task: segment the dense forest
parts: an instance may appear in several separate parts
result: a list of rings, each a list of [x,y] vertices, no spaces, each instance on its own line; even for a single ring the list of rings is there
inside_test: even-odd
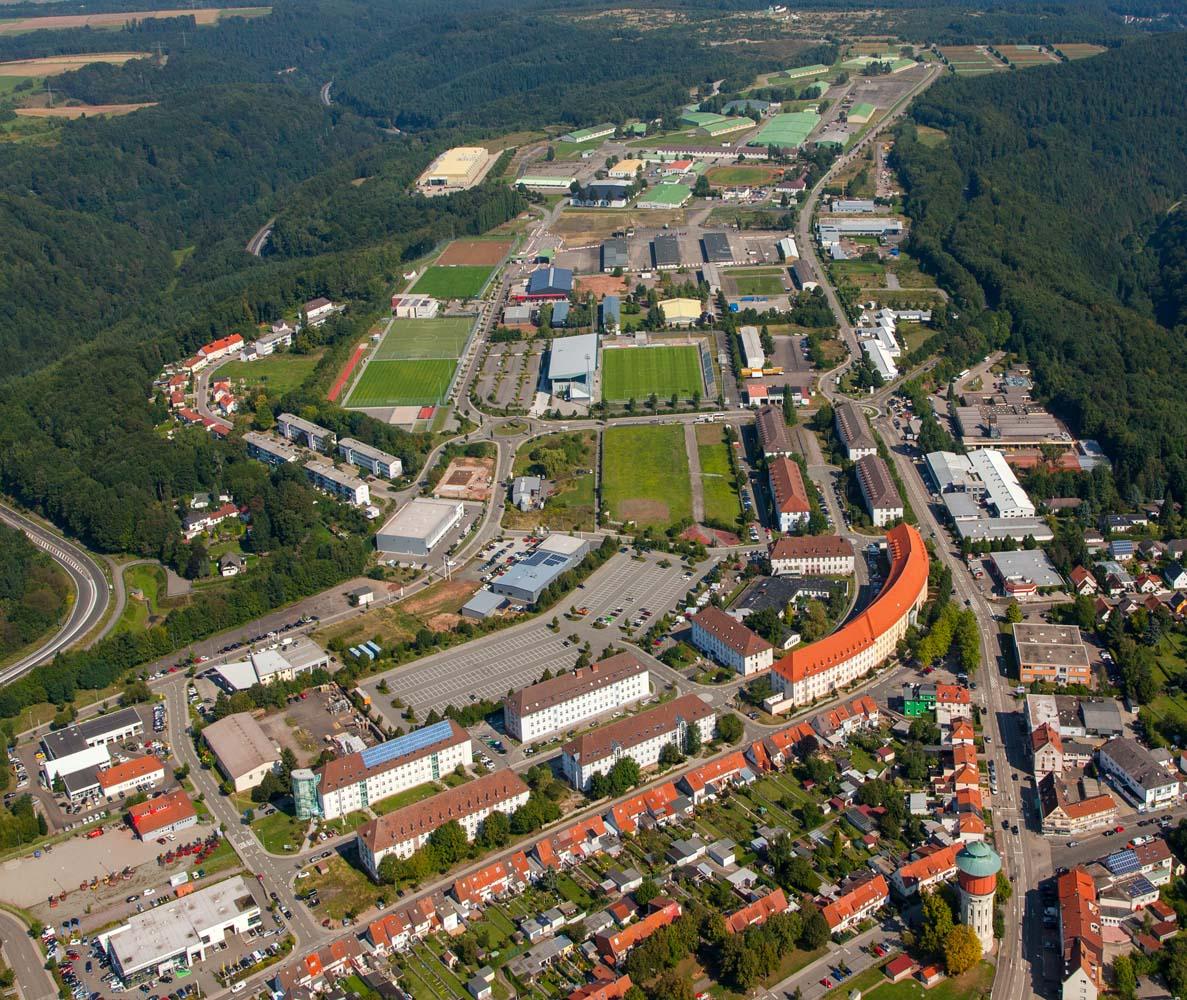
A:
[[[952,293],[960,315],[948,323],[969,357],[997,345],[1016,350],[1033,365],[1041,391],[1081,435],[1099,438],[1115,463],[1117,480],[1126,498],[1160,498],[1167,492],[1187,501],[1187,360],[1183,352],[1182,308],[1184,226],[1177,214],[1165,217],[1187,187],[1187,123],[1181,111],[1187,98],[1187,34],[1131,42],[1099,57],[1055,68],[943,83],[930,89],[911,110],[914,123],[943,131],[943,142],[921,142],[911,124],[902,127],[896,155],[908,192],[906,210],[913,220],[911,248]]]
[[[0,658],[33,642],[54,628],[65,611],[71,591],[71,582],[50,557],[31,543],[21,531],[0,523]]]

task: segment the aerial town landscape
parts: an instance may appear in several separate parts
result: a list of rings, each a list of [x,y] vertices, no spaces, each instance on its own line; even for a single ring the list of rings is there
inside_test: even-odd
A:
[[[1015,1000],[1178,999],[1187,979],[1187,408],[1185,404],[1187,11],[1176,1],[1069,0],[1036,10],[994,0],[917,4],[589,3],[278,0],[273,6],[161,8],[115,0],[5,0],[0,19],[0,288],[0,728],[0,999],[528,1000]]]

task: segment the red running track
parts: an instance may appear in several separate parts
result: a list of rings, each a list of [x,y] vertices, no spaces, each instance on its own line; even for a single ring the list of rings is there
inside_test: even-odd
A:
[[[362,357],[366,349],[366,343],[359,345],[333,384],[328,394],[329,401],[336,402],[343,389]]]

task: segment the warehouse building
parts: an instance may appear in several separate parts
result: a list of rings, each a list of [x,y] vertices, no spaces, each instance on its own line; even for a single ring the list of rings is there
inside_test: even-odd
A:
[[[305,477],[316,488],[346,501],[354,506],[367,506],[370,502],[369,486],[357,476],[339,469],[329,462],[311,461],[304,465]]]
[[[566,300],[573,290],[573,271],[566,268],[550,266],[533,271],[529,276],[525,291],[516,297],[533,301]]]
[[[872,366],[884,382],[888,382],[897,378],[899,374],[891,353],[881,340],[876,339],[872,340],[863,340],[861,344],[862,350],[867,356]]]
[[[675,298],[661,301],[658,304],[666,323],[671,326],[682,327],[688,327],[696,324],[704,313],[700,299],[682,298]]]
[[[520,777],[512,771],[503,770],[491,773],[366,823],[357,830],[356,843],[359,859],[371,876],[377,879],[380,863],[389,853],[406,859],[424,845],[433,831],[449,821],[458,821],[469,840],[474,840],[485,818],[496,811],[509,815],[528,802],[529,789]]]
[[[277,418],[276,432],[282,437],[317,451],[326,452],[336,443],[336,435],[328,429],[290,413],[282,413]]]
[[[772,573],[777,576],[797,575],[852,575],[855,570],[855,555],[852,543],[848,539],[838,536],[786,536],[774,541],[769,551]]]
[[[987,515],[996,518],[1035,518],[1036,510],[1002,453],[994,449],[979,449],[963,455],[942,451],[929,453],[925,458],[928,474],[940,494],[966,494],[985,507]]]
[[[1004,594],[1011,596],[1032,596],[1043,590],[1054,590],[1063,586],[1062,579],[1042,549],[992,553],[990,557],[990,567]]]
[[[583,143],[614,135],[616,126],[611,123],[605,123],[600,125],[574,130],[559,136],[560,141],[574,143]]]
[[[324,649],[305,636],[298,636],[279,649],[263,649],[251,652],[246,660],[217,664],[210,669],[208,676],[224,690],[231,692],[246,690],[257,684],[266,686],[277,681],[289,681],[317,670],[329,668],[330,658]]]
[[[1016,655],[1019,666],[1019,679],[1021,684],[1027,685],[1039,680],[1060,684],[1073,684],[1092,685],[1092,672],[1089,658],[1079,627],[1029,623],[1018,623],[1012,628]]]
[[[244,934],[261,923],[261,910],[243,876],[235,876],[132,916],[126,922],[98,936],[100,944],[106,951],[114,969],[127,986],[152,978],[166,975],[180,967],[189,968],[207,957],[207,950],[222,945],[228,935]]]
[[[861,236],[885,237],[902,235],[904,228],[902,221],[895,218],[879,216],[864,218],[841,218],[830,216],[816,223],[817,233],[821,243],[826,246],[839,241],[843,238]]]
[[[691,641],[695,647],[719,663],[746,677],[751,676],[769,668],[773,661],[773,646],[746,626],[719,608],[710,605],[691,618]]]
[[[313,814],[329,820],[360,810],[410,788],[440,779],[460,766],[469,766],[474,758],[469,734],[452,720],[443,720],[388,741],[328,762],[316,771],[298,776],[294,770],[292,784],[298,819],[309,819]],[[312,778],[313,788],[307,787]]]
[[[877,445],[870,431],[864,414],[857,404],[849,400],[840,400],[835,407],[835,428],[839,439],[846,452],[846,457],[851,461],[855,462],[862,457],[868,455],[872,456],[877,454]]]
[[[728,236],[725,232],[705,232],[702,236],[701,243],[705,261],[710,263],[726,265],[736,263],[735,257]]]
[[[781,408],[765,406],[757,410],[756,426],[760,447],[764,456],[769,460],[777,456],[791,457],[794,453],[789,430]]]
[[[792,268],[792,276],[795,283],[798,288],[803,291],[811,291],[819,287],[819,283],[814,278],[810,265],[804,259],[797,259]]]
[[[606,659],[521,689],[503,699],[506,731],[521,742],[529,743],[555,732],[571,728],[608,712],[617,711],[648,696],[650,692],[650,675],[647,667],[631,653],[620,653]]]
[[[298,461],[301,454],[298,449],[285,441],[272,435],[254,431],[249,431],[244,434],[244,439],[249,457],[267,464],[277,466]]]
[[[882,527],[902,518],[904,513],[903,503],[886,462],[876,454],[862,456],[856,463],[855,470],[858,482],[867,511],[876,526]]]
[[[692,188],[686,184],[671,182],[665,182],[650,187],[643,192],[636,201],[636,207],[640,209],[652,209],[659,210],[680,208],[692,197]]]
[[[659,270],[667,270],[679,268],[683,262],[678,238],[674,234],[657,235],[652,241],[652,257],[655,268]]]
[[[433,193],[444,193],[450,191],[464,190],[474,185],[480,178],[492,154],[482,147],[454,147],[440,154],[421,175],[417,185],[423,190]]]
[[[779,240],[776,245],[781,260],[785,261],[796,260],[799,258],[798,247],[793,236],[789,235]]]
[[[587,790],[594,775],[608,773],[618,760],[628,757],[636,761],[641,768],[656,764],[664,747],[674,743],[679,747],[684,747],[688,726],[697,726],[704,744],[711,740],[716,718],[714,710],[696,695],[688,694],[585,734],[566,744],[563,749],[561,763],[564,776],[579,790]]]
[[[626,272],[630,268],[629,247],[626,239],[621,237],[614,237],[603,242],[601,248],[601,268],[604,273],[611,273],[618,268]]]
[[[592,398],[595,376],[599,363],[599,336],[592,333],[576,336],[555,338],[550,342],[547,375],[550,393],[559,397],[585,402]]]
[[[338,452],[348,462],[367,471],[376,476],[387,479],[395,479],[403,474],[402,459],[352,438],[344,438],[338,442]]]
[[[750,370],[752,376],[761,378],[766,359],[761,343],[760,333],[756,326],[747,325],[740,328],[739,334],[742,350],[744,367]]]
[[[247,791],[259,785],[267,774],[275,771],[280,762],[280,751],[250,713],[242,712],[229,715],[206,726],[202,731],[202,737],[212,752],[219,769],[237,793]]]
[[[573,174],[526,174],[517,179],[516,184],[528,188],[552,191],[569,191],[576,179]]]
[[[407,503],[380,528],[376,536],[376,546],[380,553],[396,555],[428,556],[451,529],[460,524],[464,514],[464,505],[457,501],[426,498],[415,498]]]
[[[624,208],[631,198],[634,188],[632,182],[621,180],[602,180],[591,182],[578,188],[577,192],[571,195],[569,203],[575,207],[596,208]]]
[[[781,455],[768,460],[768,476],[774,510],[779,530],[785,532],[795,531],[807,525],[811,515],[811,506],[799,465],[792,459]]]
[[[490,589],[496,593],[527,605],[536,604],[542,593],[564,573],[576,566],[580,559],[562,553],[538,548],[529,555],[508,569],[504,575],[493,579],[489,584]]]

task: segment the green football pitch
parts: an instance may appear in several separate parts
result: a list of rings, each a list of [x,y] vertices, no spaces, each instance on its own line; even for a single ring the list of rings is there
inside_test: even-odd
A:
[[[624,401],[633,398],[642,401],[653,393],[665,399],[675,393],[682,398],[690,398],[694,392],[704,392],[699,349],[693,346],[609,349],[603,352],[603,399],[614,401]]]
[[[444,398],[457,365],[456,359],[382,360],[376,358],[369,363],[347,401],[347,407],[371,407],[425,405],[436,405]]]
[[[430,266],[412,289],[413,293],[423,294],[441,299],[470,298],[476,296],[481,291],[493,269],[487,266],[462,266]]]
[[[474,322],[471,317],[433,319],[401,319],[395,321],[376,352],[375,360],[441,359],[456,359],[460,356]]]
[[[739,295],[752,295],[771,296],[784,294],[786,290],[779,276],[775,275],[751,274],[739,274],[733,277]]]

